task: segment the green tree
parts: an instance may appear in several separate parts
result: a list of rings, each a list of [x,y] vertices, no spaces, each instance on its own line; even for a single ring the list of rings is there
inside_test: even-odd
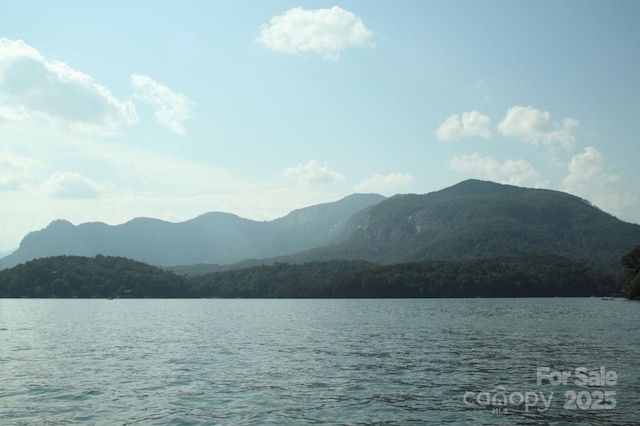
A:
[[[635,248],[622,257],[622,263],[624,268],[623,273],[624,282],[623,293],[629,299],[640,299],[640,245],[637,245]]]

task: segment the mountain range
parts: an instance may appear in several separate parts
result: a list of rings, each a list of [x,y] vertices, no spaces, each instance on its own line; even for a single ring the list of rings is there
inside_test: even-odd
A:
[[[262,258],[286,255],[338,242],[345,236],[344,229],[347,222],[353,214],[386,198],[376,194],[354,194],[332,203],[321,204],[293,211],[284,217],[269,221],[253,221],[230,213],[210,212],[181,223],[173,223],[151,218],[137,218],[120,225],[112,226],[99,222],[84,223],[76,226],[65,220],[55,220],[44,229],[30,233],[23,238],[18,249],[0,260],[0,269],[8,268],[33,259],[61,255],[94,256],[98,254],[126,257],[158,266],[204,263],[211,264],[230,264],[249,258]]]
[[[345,226],[345,232],[350,236],[335,245],[297,254],[288,260],[306,261],[336,259],[361,259],[386,264],[427,260],[449,260],[483,258],[502,256],[525,256],[542,253],[555,254],[578,261],[606,272],[620,274],[621,257],[640,242],[640,225],[624,222],[599,209],[586,200],[563,192],[543,189],[531,189],[476,180],[467,180],[451,187],[423,195],[408,194],[394,196],[354,215]]]
[[[610,274],[619,274],[621,257],[640,242],[640,225],[623,222],[578,197],[558,191],[525,188],[476,180],[467,180],[448,188],[425,194],[402,194],[387,198],[374,194],[355,194],[338,201],[295,210],[286,216],[272,221],[256,222],[227,213],[208,213],[183,223],[168,223],[156,219],[138,218],[121,225],[111,226],[101,223],[86,223],[75,226],[64,220],[54,221],[45,229],[28,234],[15,252],[0,260],[0,268],[7,268],[35,258],[58,255],[75,255],[92,256],[98,254],[122,256],[161,266],[208,264],[245,266],[258,263],[288,262],[297,263],[335,259],[360,259],[385,264],[430,260],[475,259],[502,256],[528,256],[538,254],[555,254],[578,261]]]

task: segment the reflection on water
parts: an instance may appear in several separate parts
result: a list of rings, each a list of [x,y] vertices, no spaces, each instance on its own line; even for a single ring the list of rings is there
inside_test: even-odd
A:
[[[94,424],[327,423],[356,424],[426,422],[442,424],[530,424],[549,423],[609,424],[639,423],[640,374],[636,371],[640,352],[640,304],[634,302],[555,298],[549,299],[312,300],[0,300],[0,424],[85,422]],[[575,370],[599,371],[602,367],[617,374],[616,385],[579,387],[576,383]],[[564,385],[536,377],[538,367],[572,374]],[[609,391],[608,399],[596,404],[600,396]]]

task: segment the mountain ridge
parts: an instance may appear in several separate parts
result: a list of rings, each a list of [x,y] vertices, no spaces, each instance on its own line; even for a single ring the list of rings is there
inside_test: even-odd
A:
[[[264,257],[289,254],[332,242],[341,236],[342,227],[354,212],[372,204],[382,201],[386,197],[376,194],[353,194],[335,202],[316,205],[294,210],[285,216],[271,221],[257,221],[246,219],[232,213],[220,212],[208,212],[183,222],[174,223],[152,218],[134,218],[122,224],[110,225],[100,222],[87,222],[75,225],[64,219],[53,220],[46,228],[29,233],[22,240],[18,249],[0,260],[0,270],[37,258],[60,255],[92,256],[100,254],[122,256],[160,266],[168,266],[184,263],[234,263],[249,257]],[[293,240],[287,237],[288,228],[300,228],[301,217],[306,217],[304,238]]]
[[[452,186],[424,194],[397,194],[388,198],[375,194],[355,194],[334,202],[298,209],[281,218],[263,222],[252,221],[230,213],[210,212],[178,224],[152,219],[134,219],[122,225],[110,226],[98,223],[88,223],[75,226],[66,221],[54,221],[45,229],[27,235],[17,251],[1,260],[1,268],[43,255],[118,255],[161,266],[198,265],[197,269],[206,272],[209,267],[230,269],[259,264],[279,262],[299,263],[340,259],[361,260],[384,264],[436,260],[469,259],[502,256],[527,256],[542,253],[557,254],[612,274],[619,273],[621,256],[640,242],[640,225],[623,222],[579,197],[559,191],[521,187],[470,179]],[[111,250],[79,251],[98,243]],[[93,229],[80,237],[73,232]],[[51,253],[55,249],[66,252]]]
[[[599,209],[580,197],[555,190],[525,188],[484,181],[467,180],[447,188],[429,193],[396,195],[353,215],[344,230],[351,235],[337,244],[318,248],[273,260],[280,262],[305,262],[338,259],[357,259],[386,264],[431,260],[447,260],[485,258],[497,256],[524,256],[542,253],[554,253],[597,268],[610,274],[619,274],[621,256],[640,242],[640,225],[624,222]]]

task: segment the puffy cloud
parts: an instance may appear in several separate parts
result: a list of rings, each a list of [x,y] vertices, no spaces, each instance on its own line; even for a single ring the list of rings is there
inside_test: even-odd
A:
[[[506,116],[498,125],[498,131],[505,136],[512,136],[517,137],[534,144],[558,145],[568,150],[574,147],[575,141],[575,137],[572,133],[573,128],[578,127],[579,121],[572,118],[564,118],[561,125],[553,122],[549,112],[539,110],[529,106],[515,106],[508,109]]]
[[[465,137],[470,137],[477,136],[487,139],[491,137],[491,118],[476,111],[469,112],[464,112],[461,117],[457,114],[453,114],[439,126],[435,133],[438,139],[443,140],[456,140]]]
[[[326,184],[341,182],[346,180],[345,176],[337,172],[328,169],[327,165],[321,166],[314,160],[309,160],[306,165],[300,163],[294,167],[286,168],[283,172],[284,177],[298,180],[298,182],[305,185]]]
[[[602,154],[593,147],[586,147],[583,153],[575,155],[571,160],[568,167],[569,173],[563,180],[563,186],[565,190],[573,194],[581,196],[585,198],[594,200],[601,199],[610,192],[608,185],[619,180],[621,176],[609,172],[606,167],[605,160]]]
[[[134,90],[134,96],[147,102],[155,106],[156,110],[155,116],[159,123],[177,134],[184,135],[187,131],[183,124],[187,120],[195,118],[195,114],[193,110],[194,102],[184,95],[173,91],[167,87],[158,83],[148,76],[144,75],[132,74],[131,79]]]
[[[107,185],[98,183],[86,178],[78,173],[71,173],[66,172],[62,173],[55,173],[50,176],[48,180],[44,182],[42,186],[45,191],[55,198],[64,199],[89,199],[98,198]]]
[[[619,176],[607,171],[603,155],[593,147],[587,147],[583,153],[574,156],[571,160],[568,167],[569,171],[569,175],[563,181],[564,185],[569,188],[598,187],[602,187],[609,183],[617,181]]]
[[[411,184],[414,178],[411,174],[391,173],[387,175],[381,175],[377,174],[368,178],[356,186],[356,191],[361,192],[373,192],[387,194],[395,192],[398,188],[405,187]]]
[[[322,9],[308,10],[298,7],[293,8],[281,15],[272,17],[268,25],[263,25],[258,36],[257,41],[272,50],[291,54],[298,53],[316,53],[328,60],[338,60],[341,51],[351,46],[362,46],[371,44],[372,32],[366,28],[361,19],[353,13],[334,5],[331,9]]]
[[[491,157],[481,156],[478,152],[471,155],[463,155],[455,156],[451,161],[449,165],[452,170],[476,176],[483,179],[487,179],[503,183],[520,186],[539,187],[544,187],[548,185],[548,181],[529,163],[521,159],[510,159],[502,163]]]
[[[637,213],[640,203],[640,199],[635,195],[619,193],[611,185],[620,180],[620,176],[607,170],[606,162],[603,155],[593,147],[587,147],[584,152],[576,155],[571,160],[568,167],[569,173],[563,181],[563,187],[565,191],[577,195],[594,203],[604,210],[627,220],[637,220]]]
[[[121,126],[131,124],[137,121],[136,110],[130,101],[121,102],[104,86],[98,84],[88,75],[73,69],[63,62],[47,60],[36,50],[21,40],[14,41],[3,37],[0,40],[0,117],[14,121],[43,121],[56,124],[63,123],[75,128],[101,133],[111,133]]]

